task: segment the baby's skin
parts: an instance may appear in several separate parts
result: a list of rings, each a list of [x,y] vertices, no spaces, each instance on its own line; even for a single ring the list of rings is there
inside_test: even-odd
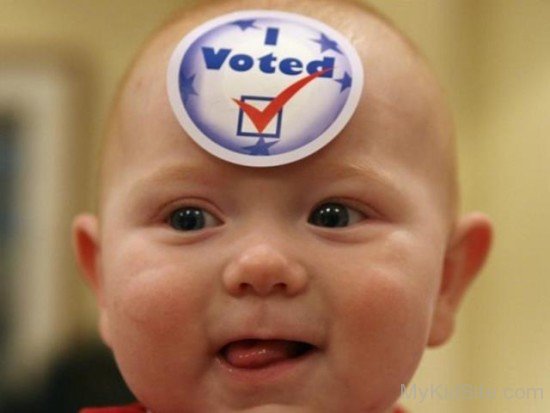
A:
[[[447,105],[433,75],[416,49],[386,21],[359,5],[340,1],[247,1],[207,4],[181,15],[158,31],[144,47],[123,83],[112,113],[102,159],[100,201],[97,215],[81,214],[74,221],[74,238],[78,261],[98,300],[101,339],[111,348],[125,380],[140,402],[154,413],[390,413],[404,384],[410,381],[426,348],[446,342],[452,334],[456,310],[484,261],[490,245],[492,225],[482,213],[458,214],[453,128]],[[204,151],[186,134],[173,114],[166,91],[166,73],[169,57],[181,38],[199,24],[230,11],[270,7],[312,17],[333,26],[347,37],[359,53],[366,75],[360,102],[354,116],[336,139],[309,157],[290,164],[268,168],[254,168],[228,163]]]

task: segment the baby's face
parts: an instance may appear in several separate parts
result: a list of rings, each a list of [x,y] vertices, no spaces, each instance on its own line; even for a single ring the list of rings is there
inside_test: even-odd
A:
[[[431,169],[429,142],[438,131],[426,118],[426,97],[410,86],[416,80],[364,62],[367,75],[364,93],[357,112],[339,137],[319,152],[294,164],[270,168],[250,168],[226,163],[203,151],[184,133],[171,112],[163,84],[165,65],[156,62],[153,52],[135,75],[135,84],[123,99],[117,129],[123,149],[119,153],[102,203],[100,244],[102,335],[113,350],[125,379],[138,398],[155,413],[176,412],[386,412],[414,372],[429,338],[449,234],[449,220],[440,186],[441,174]]]

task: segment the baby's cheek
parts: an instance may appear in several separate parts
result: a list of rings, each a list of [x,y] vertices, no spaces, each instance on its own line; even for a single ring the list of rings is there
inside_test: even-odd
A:
[[[368,259],[364,260],[366,265],[354,265],[347,278],[351,281],[342,305],[342,311],[348,311],[355,316],[348,320],[359,325],[369,326],[366,330],[362,329],[369,337],[371,342],[385,342],[388,349],[392,348],[393,343],[405,342],[409,343],[406,348],[423,348],[427,338],[433,305],[433,292],[437,285],[437,279],[440,273],[441,260],[439,256],[433,253],[429,247],[423,247],[423,240],[404,234],[396,234],[378,248],[373,248]],[[352,262],[362,262],[358,259]]]
[[[174,386],[183,386],[189,389],[193,389],[193,382],[198,382],[204,368],[203,361],[207,348],[205,335],[200,316],[202,309],[199,301],[200,297],[172,266],[167,266],[144,271],[135,275],[128,285],[120,289],[112,304],[114,309],[111,314],[112,340],[116,359],[126,380],[134,391],[143,398],[154,400],[166,399],[164,392],[174,393]],[[149,387],[154,383],[159,386],[157,390],[153,391]],[[177,393],[180,397],[183,390],[179,389]]]
[[[194,314],[198,312],[194,301],[197,296],[182,278],[178,271],[171,266],[144,270],[134,274],[133,278],[127,280],[127,285],[121,286],[113,297],[112,307],[115,313],[132,324],[135,329],[159,336],[175,333],[174,329],[177,325],[181,328],[189,324],[194,318]]]
[[[208,292],[203,282],[206,278],[204,269],[197,268],[197,264],[182,258],[182,253],[166,247],[162,248],[151,246],[147,248],[139,243],[134,243],[133,247],[121,248],[112,265],[106,268],[107,284],[107,303],[109,310],[109,315],[118,328],[135,330],[133,332],[153,336],[157,341],[164,337],[173,337],[183,330],[190,332],[198,323],[199,317],[208,301],[205,296]]]
[[[207,349],[203,323],[201,317],[208,302],[208,285],[204,285],[207,275],[197,262],[182,259],[182,253],[164,248],[125,248],[121,245],[110,265],[105,267],[107,279],[107,321],[111,344],[121,371],[126,381],[134,393],[143,400],[150,401],[152,405],[168,398],[166,394],[172,394],[172,398],[189,396],[186,392],[193,392],[204,368],[204,355]]]
[[[371,407],[388,405],[399,396],[401,385],[407,383],[414,373],[422,355],[426,338],[428,321],[425,309],[409,291],[404,290],[403,285],[382,273],[378,274],[374,273],[364,285],[356,285],[342,304],[340,319],[341,323],[332,354],[337,361],[335,375],[340,383],[344,383],[351,392],[350,397],[355,397],[365,406]]]
[[[374,271],[367,285],[356,289],[349,301],[354,316],[352,321],[358,328],[362,325],[366,327],[360,330],[373,343],[384,343],[387,350],[400,341],[407,341],[412,347],[415,341],[421,347],[428,328],[428,310],[429,304],[424,299],[422,294],[418,294],[415,289],[395,278],[395,274],[389,275]]]

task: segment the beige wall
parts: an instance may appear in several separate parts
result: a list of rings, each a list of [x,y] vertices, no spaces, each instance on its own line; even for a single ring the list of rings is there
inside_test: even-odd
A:
[[[493,217],[497,228],[495,247],[488,265],[463,308],[457,334],[450,345],[427,353],[423,366],[413,381],[419,387],[443,384],[448,390],[465,383],[499,391],[495,400],[440,400],[436,397],[420,403],[419,399],[406,401],[416,413],[539,412],[550,411],[550,266],[548,262],[550,225],[550,2],[542,0],[379,0],[374,2],[418,42],[432,62],[448,92],[457,117],[464,209],[481,209]],[[88,101],[90,125],[77,138],[93,157],[112,92],[129,59],[149,31],[182,2],[174,0],[146,1],[0,0],[0,57],[15,49],[45,50],[62,49],[85,67],[89,93],[82,97]],[[74,280],[75,295],[88,297],[74,307],[83,322],[73,325],[76,336],[92,330],[91,299]],[[524,388],[542,388],[544,400],[527,400],[519,397]],[[505,399],[505,388],[517,388],[519,392],[514,400]],[[73,280],[77,277],[69,269],[67,276]],[[89,203],[93,197],[84,194]],[[92,176],[88,167],[84,174]]]
[[[477,136],[485,142],[479,149],[479,165],[472,170],[471,180],[479,179],[483,186],[478,186],[472,197],[477,200],[493,215],[498,229],[496,247],[485,277],[479,284],[474,299],[477,303],[468,309],[472,326],[470,355],[475,362],[470,372],[481,381],[500,386],[523,387],[527,386],[544,387],[544,403],[516,400],[512,402],[485,403],[484,407],[503,412],[537,412],[550,410],[550,265],[548,260],[550,227],[550,19],[550,3],[545,1],[483,1],[479,11],[484,18],[479,30],[484,39],[479,51],[478,64],[483,92],[479,94]]]

